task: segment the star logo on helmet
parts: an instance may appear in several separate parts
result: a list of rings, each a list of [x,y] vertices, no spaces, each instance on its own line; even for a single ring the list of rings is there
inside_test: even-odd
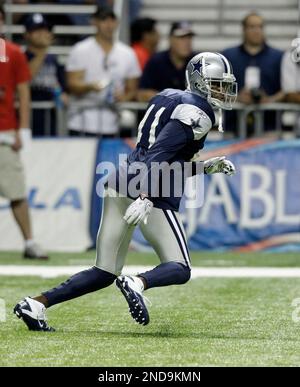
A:
[[[197,61],[199,62],[192,63],[193,68],[192,73],[193,74],[194,72],[198,72],[200,76],[201,72],[202,64],[200,60]]]

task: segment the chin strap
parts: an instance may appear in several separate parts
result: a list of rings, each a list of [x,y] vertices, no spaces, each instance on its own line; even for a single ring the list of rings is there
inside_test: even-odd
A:
[[[206,84],[207,90],[207,99],[210,103],[211,99],[211,91],[206,75],[206,69],[205,58],[203,55],[202,60],[202,70],[204,79]],[[219,116],[218,131],[222,133],[224,132],[223,127],[223,121],[222,110],[223,109],[219,108]]]
[[[219,118],[218,127],[218,131],[222,133],[224,132],[223,125],[223,117],[222,110],[223,109],[219,108]]]

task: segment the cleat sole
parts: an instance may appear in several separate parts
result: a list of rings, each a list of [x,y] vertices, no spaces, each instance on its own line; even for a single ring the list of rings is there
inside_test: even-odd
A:
[[[145,316],[141,321],[140,317],[143,313],[144,308],[145,308],[147,314],[148,314],[147,309],[146,307],[141,307],[139,303],[138,302],[133,305],[132,304],[137,301],[136,298],[130,299],[130,291],[125,290],[126,284],[126,282],[124,278],[121,279],[117,278],[116,281],[116,285],[121,291],[127,302],[129,306],[129,311],[134,321],[141,325],[147,325],[149,322],[149,316],[147,316],[147,322]]]

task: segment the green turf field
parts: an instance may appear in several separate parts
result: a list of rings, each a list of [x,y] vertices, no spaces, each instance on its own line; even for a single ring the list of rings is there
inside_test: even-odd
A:
[[[12,306],[24,296],[36,294],[55,285],[65,278],[44,279],[36,277],[4,277],[0,278],[0,298],[5,299],[7,306],[7,322],[0,322],[0,366],[165,366],[240,365],[279,366],[300,365],[300,324],[292,321],[292,299],[300,297],[300,279],[294,278],[265,279],[261,278],[210,278],[194,279],[185,285],[158,289],[151,289],[147,293],[153,304],[150,308],[150,324],[144,328],[135,324],[127,311],[127,305],[121,294],[114,286],[52,308],[48,312],[49,321],[58,331],[54,333],[40,333],[30,332],[11,312]],[[300,267],[300,257],[296,254],[211,254],[193,254],[192,258],[194,266],[225,267],[237,266],[242,267],[267,266],[278,267]],[[87,265],[93,262],[94,252],[84,254],[55,254],[47,265]],[[157,263],[153,255],[131,253],[128,260],[130,264],[150,265]],[[17,253],[0,253],[0,265],[14,264],[24,264]]]

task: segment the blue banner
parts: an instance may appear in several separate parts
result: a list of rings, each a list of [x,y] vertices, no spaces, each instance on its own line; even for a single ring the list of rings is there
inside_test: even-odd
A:
[[[245,251],[268,250],[300,250],[300,169],[299,165],[300,145],[300,140],[284,141],[274,141],[269,138],[241,141],[208,142],[201,157],[205,159],[216,156],[225,155],[236,165],[237,175],[230,177],[220,174],[205,177],[205,197],[203,206],[199,208],[187,208],[183,197],[180,212],[185,226],[189,247],[193,250],[230,250]],[[99,145],[97,155],[97,162],[106,161],[117,163],[119,154],[130,152],[133,146],[129,140],[102,140]],[[101,211],[101,199],[97,196],[95,187],[100,176],[96,175],[94,184],[91,214],[91,235],[95,242]],[[149,249],[148,245],[137,228],[133,240],[133,247],[139,249]]]

